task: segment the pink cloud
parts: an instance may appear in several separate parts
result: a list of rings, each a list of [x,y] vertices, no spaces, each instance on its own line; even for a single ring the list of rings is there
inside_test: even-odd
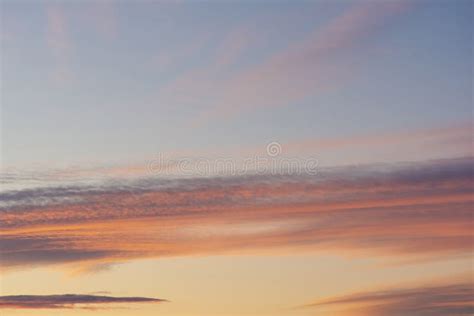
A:
[[[72,75],[71,70],[69,65],[71,61],[70,59],[73,48],[73,44],[69,33],[67,20],[63,8],[57,5],[48,4],[46,8],[47,25],[46,34],[46,39],[52,55],[56,63],[56,68],[53,73],[55,80],[61,81],[70,79]]]
[[[339,55],[346,55],[353,49],[366,45],[365,41],[377,32],[394,17],[403,12],[411,5],[406,1],[380,3],[366,2],[355,5],[323,27],[315,29],[303,40],[286,49],[271,56],[258,65],[244,69],[229,76],[213,69],[198,69],[185,74],[170,85],[162,88],[158,97],[161,101],[179,106],[205,102],[211,106],[201,114],[197,123],[204,122],[213,117],[221,117],[250,108],[265,106],[281,106],[296,102],[308,96],[314,95],[337,87],[349,77],[352,70],[347,69],[347,65],[337,65],[335,57]],[[227,62],[236,58],[247,44],[249,37],[243,32],[231,40],[231,44],[219,56],[218,63]]]

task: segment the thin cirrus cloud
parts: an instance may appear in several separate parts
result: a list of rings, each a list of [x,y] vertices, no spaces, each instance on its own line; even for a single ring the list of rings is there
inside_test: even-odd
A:
[[[155,298],[143,297],[119,297],[96,295],[70,294],[62,294],[58,295],[20,295],[0,296],[0,309],[69,309],[76,308],[87,309],[104,308],[104,306],[111,307],[116,304],[154,303],[158,303],[167,302],[167,300]]]
[[[76,46],[75,39],[71,31],[74,22],[71,18],[70,11],[71,8],[66,5],[57,3],[45,4],[46,22],[45,34],[46,42],[55,65],[52,75],[57,82],[74,78],[73,66],[78,56],[75,55]],[[118,35],[118,22],[116,10],[114,3],[110,1],[102,1],[98,3],[92,3],[83,7],[84,11],[76,10],[83,23],[94,26],[94,31],[100,34],[105,38],[109,40],[115,39]]]
[[[159,152],[145,162],[126,165],[122,164],[100,164],[79,165],[66,168],[54,168],[25,166],[21,168],[3,165],[0,182],[4,191],[12,191],[20,188],[24,189],[28,187],[36,188],[38,183],[63,186],[67,183],[98,182],[104,179],[133,178],[145,177],[150,175],[177,176],[202,176],[203,172],[207,176],[222,174],[246,174],[256,168],[256,163],[246,166],[244,162],[249,158],[259,157],[268,158],[266,151],[267,143],[259,146],[249,146],[210,147],[199,150],[180,150]],[[472,122],[457,122],[456,124],[420,129],[405,130],[401,131],[381,132],[377,134],[356,134],[349,137],[334,137],[295,139],[280,143],[282,157],[310,157],[317,160],[319,166],[331,166],[349,164],[376,163],[382,161],[388,162],[407,161],[422,161],[428,159],[443,159],[470,156],[472,151]],[[199,168],[183,171],[180,164],[184,159],[196,165],[200,161],[210,162],[205,170]],[[220,162],[232,160],[236,163],[228,171],[212,161]]]
[[[3,269],[54,264],[71,264],[86,269],[102,268],[114,263],[143,258],[158,258],[174,256],[249,253],[284,253],[288,251],[347,253],[389,257],[399,261],[469,255],[472,245],[473,159],[463,158],[412,163],[386,164],[325,168],[315,175],[263,175],[177,179],[143,178],[136,180],[105,180],[99,184],[82,185],[48,186],[3,192],[0,196],[0,236],[1,264]]]
[[[64,10],[61,6],[55,5],[48,5],[46,8],[47,26],[45,35],[49,49],[50,49],[51,55],[54,59],[55,63],[55,68],[53,74],[56,80],[63,80],[71,78],[72,73],[70,65],[73,51],[73,42],[69,31],[68,20]]]
[[[319,139],[310,139],[297,142],[292,142],[288,144],[291,149],[297,151],[310,151],[316,149],[320,150],[322,149],[327,150],[345,148],[368,147],[372,150],[376,151],[380,147],[396,145],[399,149],[402,145],[404,150],[409,149],[411,145],[419,148],[421,145],[427,151],[437,149],[445,154],[449,154],[453,152],[460,154],[467,154],[471,151],[472,131],[472,122],[468,121],[466,122],[461,122],[456,125],[438,127],[413,130],[407,130],[396,132],[388,132],[375,135],[357,135],[350,137],[346,137]]]
[[[323,310],[330,309],[332,315],[396,316],[400,315],[411,316],[417,316],[472,315],[474,312],[474,290],[473,285],[467,282],[458,281],[456,282],[444,283],[413,287],[403,287],[370,291],[351,294],[322,300],[306,305],[305,307]]]
[[[226,116],[241,110],[264,106],[282,106],[331,89],[345,81],[352,71],[347,66],[334,63],[336,58],[369,43],[375,34],[375,30],[379,31],[391,20],[406,11],[412,6],[411,1],[384,2],[375,4],[370,1],[355,4],[324,26],[318,26],[304,39],[281,51],[277,52],[255,66],[248,67],[231,75],[218,71],[219,67],[209,66],[186,73],[168,85],[161,88],[158,98],[163,102],[171,104],[186,104],[205,101],[209,104],[208,109],[198,119],[197,124],[216,116]],[[237,48],[245,44],[242,35],[235,44]],[[227,59],[219,55],[216,61],[217,66]],[[234,51],[230,59],[234,60],[238,57]]]

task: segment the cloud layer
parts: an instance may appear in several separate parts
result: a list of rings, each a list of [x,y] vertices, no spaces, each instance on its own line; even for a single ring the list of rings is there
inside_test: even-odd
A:
[[[106,305],[110,306],[114,304],[137,303],[157,303],[166,302],[166,300],[154,298],[142,297],[118,297],[93,295],[71,294],[63,294],[61,295],[22,295],[0,296],[0,308],[13,309],[59,309],[82,308],[93,308],[102,307]]]
[[[81,262],[89,266],[99,266],[138,258],[235,253],[305,251],[324,251],[391,256],[399,259],[470,254],[472,247],[473,158],[454,159],[415,163],[383,164],[322,169],[317,175],[258,175],[250,176],[179,179],[141,178],[137,180],[105,180],[99,184],[76,186],[48,186],[4,192],[0,195],[0,247],[2,268],[11,268],[15,266]]]

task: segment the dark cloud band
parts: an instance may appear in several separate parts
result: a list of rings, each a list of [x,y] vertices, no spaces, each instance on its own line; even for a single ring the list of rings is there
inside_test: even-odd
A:
[[[17,309],[58,309],[81,308],[88,308],[114,304],[137,303],[157,303],[166,302],[166,300],[154,298],[142,297],[117,297],[93,295],[71,294],[64,294],[60,295],[22,295],[0,296],[0,308]]]

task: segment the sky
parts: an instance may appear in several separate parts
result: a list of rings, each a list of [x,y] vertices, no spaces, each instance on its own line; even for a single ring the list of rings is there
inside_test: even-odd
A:
[[[0,315],[70,316],[107,315],[255,316],[324,315],[412,316],[473,315],[473,156],[472,137],[473,5],[471,0],[160,1],[102,0],[65,1],[0,0],[1,167],[0,208]]]

